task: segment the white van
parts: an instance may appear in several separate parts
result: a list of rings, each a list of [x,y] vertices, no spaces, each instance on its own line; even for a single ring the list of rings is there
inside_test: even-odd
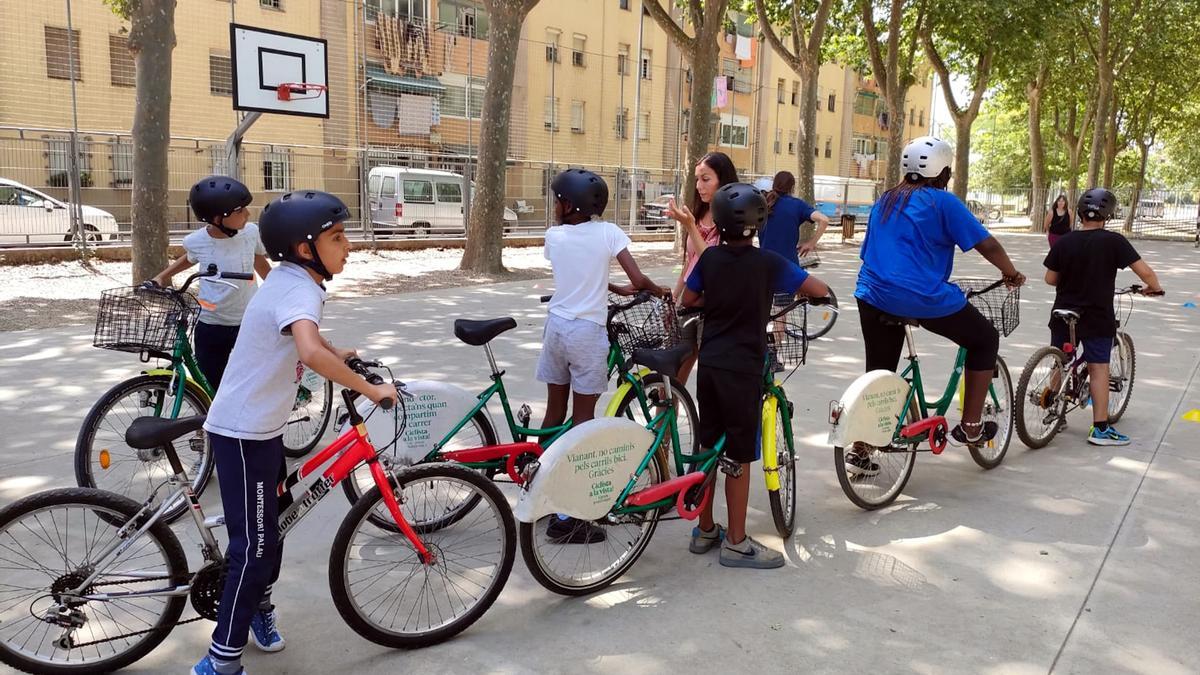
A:
[[[386,166],[371,168],[368,177],[368,196],[372,226],[376,234],[402,234],[419,236],[442,235],[462,236],[465,232],[463,193],[464,179],[462,175],[446,171]],[[503,216],[506,226],[516,225],[517,215],[506,207]]]
[[[12,180],[0,178],[0,243],[11,244],[62,242],[72,240],[72,226],[67,204],[35,189]],[[84,204],[81,208],[84,230],[89,241],[116,240],[118,236],[118,226],[113,214]]]

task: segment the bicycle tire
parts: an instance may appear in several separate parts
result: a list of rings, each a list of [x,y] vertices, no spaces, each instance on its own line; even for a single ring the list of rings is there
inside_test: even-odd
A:
[[[102,468],[95,447],[98,432],[107,415],[123,400],[141,391],[166,392],[171,384],[172,376],[143,374],[116,384],[98,399],[87,415],[77,437],[74,458],[76,482],[80,487],[104,489],[129,498],[135,502],[145,502],[155,482],[165,480],[171,473],[167,459],[157,451],[138,451],[124,444],[124,431],[136,416],[131,414],[115,421],[124,427],[120,429],[111,429],[112,435],[106,448],[111,458],[116,443],[123,447],[121,462],[127,461],[154,464],[158,469],[154,478],[147,474],[147,488],[144,493],[132,494],[134,475],[125,486],[107,479],[103,485],[97,479],[95,468]],[[186,439],[177,440],[175,446],[188,470],[193,491],[199,496],[211,478],[214,465],[214,459],[207,433],[202,431],[203,448],[194,462],[187,462],[193,447]],[[209,405],[208,396],[198,384],[191,380],[186,380],[182,413],[191,405],[191,414],[207,414]],[[181,500],[164,515],[163,520],[169,524],[179,518],[188,508],[186,501]],[[144,406],[134,403],[135,410],[145,410]]]
[[[680,429],[680,441],[685,458],[696,455],[700,449],[699,435],[696,430],[696,422],[698,418],[697,407],[686,387],[671,376],[670,382],[673,395],[681,402],[676,410],[684,412],[688,421],[687,438],[684,437],[684,430]],[[616,416],[624,417],[645,426],[651,421],[643,419],[636,390],[631,387],[625,391],[616,409]],[[663,389],[663,374],[652,371],[641,378],[642,388],[648,392]],[[663,475],[670,476],[674,458],[669,446],[664,444],[659,448],[659,460],[666,469]],[[677,413],[677,426],[680,418]]]
[[[1122,375],[1124,381],[1120,397],[1116,397],[1111,390],[1112,380],[1110,379],[1110,388],[1108,418],[1109,423],[1115,423],[1120,420],[1127,408],[1132,395],[1136,370],[1136,354],[1132,338],[1127,333],[1118,331],[1115,341],[1115,350],[1118,360],[1123,361],[1127,360],[1128,372],[1127,376]],[[1127,356],[1123,353],[1127,348]],[[1110,378],[1112,369],[1110,365]]]
[[[1017,435],[1029,449],[1040,449],[1049,444],[1057,434],[1065,417],[1062,400],[1063,391],[1069,379],[1068,372],[1070,360],[1062,350],[1053,346],[1045,346],[1036,351],[1027,362],[1022,371],[1015,396],[1016,400],[1015,418]],[[1049,357],[1052,361],[1049,367],[1053,370],[1055,361],[1061,374],[1054,411],[1041,417],[1044,428],[1040,431],[1026,419],[1027,406],[1032,406],[1034,393],[1030,392],[1031,381],[1039,363]],[[1035,382],[1034,386],[1041,388],[1041,382]]]
[[[569,583],[554,572],[546,568],[551,561],[544,560],[537,546],[544,529],[538,525],[558,516],[551,514],[534,523],[519,522],[518,533],[522,556],[531,575],[545,588],[561,595],[572,596],[588,595],[607,587],[629,570],[642,554],[655,532],[662,509],[645,512],[637,538],[630,542],[627,555],[623,556],[596,578],[576,583]],[[647,465],[648,481],[642,487],[660,482],[666,476],[660,455],[656,453],[656,458]],[[591,559],[588,549],[601,544],[559,544],[585,553]],[[608,523],[596,522],[601,525],[608,528]],[[609,534],[606,542],[613,536]]]
[[[845,467],[845,452],[843,447],[834,447],[835,468],[839,482],[847,498],[857,506],[865,510],[875,510],[891,504],[902,492],[911,476],[915,461],[915,450],[900,450],[885,452],[873,452],[872,455],[882,458],[891,455],[903,456],[902,462],[895,474],[895,479],[879,497],[873,499],[864,497],[854,486],[866,482],[864,478],[850,476]],[[917,403],[914,399],[910,404],[908,411],[899,422],[902,426],[905,420],[917,419],[920,415]]]
[[[331,594],[339,614],[354,631],[371,642],[391,648],[419,648],[443,642],[464,630],[477,621],[493,603],[505,586],[515,558],[515,522],[506,498],[495,484],[477,472],[451,463],[431,463],[410,467],[395,474],[393,479],[398,493],[414,481],[441,480],[456,481],[471,487],[496,515],[501,551],[495,566],[496,572],[479,597],[459,615],[439,626],[412,632],[400,631],[386,627],[352,596],[353,584],[348,564],[351,553],[370,549],[373,555],[382,556],[389,540],[408,552],[386,571],[369,578],[368,588],[381,584],[383,575],[413,561],[418,569],[399,583],[404,584],[411,580],[444,580],[447,584],[451,575],[474,571],[485,554],[478,553],[479,542],[494,536],[486,533],[462,535],[460,531],[480,522],[483,510],[473,509],[476,515],[469,523],[459,520],[443,529],[422,534],[422,540],[438,555],[434,564],[437,573],[421,572],[428,569],[417,557],[406,537],[393,531],[381,530],[370,525],[372,512],[387,513],[377,486],[355,503],[339,528],[331,549],[328,569]],[[470,547],[470,566],[458,562],[463,571],[452,571],[448,563],[451,545],[456,543]],[[361,526],[382,533],[372,537],[382,543],[354,545],[354,536]],[[385,619],[391,612],[391,600],[402,601],[407,592],[406,584],[397,599],[393,589],[386,590],[387,609],[381,618]],[[400,503],[403,510],[411,509],[411,501]],[[455,584],[456,592],[468,586]],[[397,618],[405,613],[399,609],[394,614]],[[438,605],[439,618],[443,607]],[[420,616],[420,607],[414,610]]]
[[[6,560],[5,585],[6,607],[0,610],[0,662],[26,672],[59,675],[78,675],[116,670],[134,663],[158,646],[174,628],[186,605],[186,596],[166,596],[157,620],[140,635],[132,636],[127,648],[95,661],[79,661],[94,652],[99,657],[104,646],[118,644],[122,633],[133,632],[128,624],[150,612],[145,606],[138,605],[139,616],[119,604],[133,601],[84,602],[82,631],[92,622],[101,629],[90,628],[78,643],[96,642],[90,646],[64,650],[50,642],[59,636],[59,631],[50,628],[42,637],[51,652],[49,658],[39,659],[29,654],[29,640],[35,636],[21,627],[24,621],[42,622],[30,614],[33,605],[20,601],[11,603],[13,589],[19,585],[20,572],[9,566],[15,561],[0,553],[0,559]],[[0,510],[0,543],[6,536],[16,541],[8,526],[18,524],[37,538],[33,546],[63,544],[65,554],[75,550],[72,544],[104,545],[108,540],[86,524],[89,515],[96,520],[96,527],[111,526],[114,530],[138,514],[142,506],[126,497],[99,489],[74,487],[48,490],[21,499]],[[158,547],[171,585],[185,584],[189,577],[186,556],[177,538],[165,522],[160,520],[142,536]],[[26,559],[44,563],[42,569],[32,570],[40,584],[55,577],[49,566],[62,566],[66,560],[86,560],[91,558],[63,554],[42,556],[30,554]],[[46,520],[58,526],[55,510],[64,512],[62,538],[56,536],[38,537],[21,518],[32,513],[38,518],[36,527],[46,528]],[[135,544],[116,560],[139,560],[139,571],[147,571],[146,556]],[[17,628],[17,636],[24,636],[20,651],[12,647],[5,636],[10,628]],[[51,585],[28,589],[35,595],[34,604],[53,592]],[[79,522],[85,536],[71,538],[66,527]],[[56,657],[72,659],[70,665],[47,662]],[[72,570],[63,568],[55,581],[66,579]],[[123,608],[123,622],[114,617],[112,611]],[[122,579],[99,583],[120,587]],[[71,516],[72,507],[81,513]],[[14,619],[5,615],[15,612]]]
[[[354,469],[343,483],[343,490],[351,504],[356,503],[365,492],[364,487],[375,485],[368,468],[365,464]],[[414,527],[433,530],[453,524],[470,512],[478,502],[480,496],[474,495],[461,505],[441,517],[428,521],[419,521],[411,523]],[[472,426],[476,429],[481,442],[470,441],[462,447],[480,447],[498,444],[496,433],[488,416],[480,409],[463,428],[465,430]],[[398,531],[395,523],[387,516],[382,516],[372,513],[370,517],[373,525],[394,532]],[[476,471],[490,480],[495,477],[495,471]],[[456,434],[447,445],[452,448],[454,439],[460,435]]]
[[[286,428],[283,437],[285,455],[290,458],[297,459],[305,456],[316,447],[324,435],[332,416],[334,391],[332,381],[325,379],[323,389],[323,400],[320,411],[321,415],[312,432],[306,437],[298,437],[293,439]],[[298,412],[293,409],[293,416]],[[294,423],[289,419],[289,425]]]
[[[832,288],[829,288],[829,301],[828,305],[810,305],[808,309],[809,316],[823,312],[828,312],[828,324],[811,324],[806,321],[805,334],[808,340],[814,340],[828,334],[837,321],[838,317],[837,311],[839,307],[837,298]],[[833,308],[831,310],[825,308],[827,307]]]
[[[989,444],[985,444],[981,447],[970,445],[968,449],[974,461],[982,468],[990,470],[998,466],[1002,462],[1011,442],[1015,414],[1014,397],[1011,375],[1003,358],[998,356],[993,386],[998,382],[1002,384],[1003,392],[996,390],[997,397],[1003,409],[996,411],[990,395],[985,398],[982,420],[997,422],[998,430],[996,437],[988,442],[996,446],[997,450],[985,452]]]
[[[764,403],[762,450],[764,459],[771,452],[777,457],[776,470],[780,485],[778,490],[768,490],[769,501],[777,533],[786,540],[794,533],[796,502],[795,469],[795,453],[793,439],[786,435],[783,415],[789,414],[786,400],[781,401],[772,396],[768,396]],[[769,428],[775,429],[773,434],[764,433]]]

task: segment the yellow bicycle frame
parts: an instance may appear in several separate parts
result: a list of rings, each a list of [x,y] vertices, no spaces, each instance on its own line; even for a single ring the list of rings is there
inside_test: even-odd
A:
[[[767,489],[774,492],[781,489],[778,472],[778,454],[775,445],[775,433],[778,411],[778,399],[769,392],[765,397],[762,407],[761,436],[762,464]]]

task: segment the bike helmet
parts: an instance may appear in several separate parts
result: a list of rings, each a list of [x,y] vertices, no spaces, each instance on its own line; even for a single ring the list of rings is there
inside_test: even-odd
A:
[[[579,213],[586,218],[601,215],[606,208],[609,196],[608,187],[604,180],[593,172],[582,169],[569,169],[557,175],[551,183],[551,191],[557,199],[570,203],[573,213]]]
[[[227,176],[214,175],[203,178],[193,185],[189,193],[188,203],[198,219],[217,228],[227,236],[234,237],[238,231],[215,222],[217,217],[226,217],[239,209],[249,205],[253,198],[247,187],[239,181]]]
[[[903,149],[901,159],[901,167],[906,178],[913,180],[920,178],[938,178],[946,168],[951,167],[954,159],[954,152],[946,142],[932,136],[923,136],[912,140]]]
[[[712,199],[710,210],[713,220],[723,239],[742,239],[750,236],[765,223],[767,213],[767,202],[762,192],[752,185],[743,183],[729,183],[719,188]]]
[[[1092,188],[1081,195],[1077,204],[1077,212],[1081,220],[1094,221],[1106,221],[1112,218],[1115,214],[1117,206],[1117,199],[1113,193],[1103,188]]]
[[[333,279],[320,259],[315,243],[316,239],[335,224],[347,220],[350,215],[347,207],[339,198],[329,193],[313,190],[298,190],[284,195],[274,200],[264,207],[258,224],[262,243],[270,258],[277,261],[288,261],[308,267],[318,273],[326,280]],[[302,242],[308,245],[313,260],[305,260],[295,253],[294,246]]]

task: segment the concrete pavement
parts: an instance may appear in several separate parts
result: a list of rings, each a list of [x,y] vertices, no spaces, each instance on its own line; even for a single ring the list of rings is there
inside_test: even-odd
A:
[[[1015,437],[1002,466],[981,471],[964,451],[920,455],[907,491],[889,508],[867,514],[853,506],[839,489],[826,439],[826,407],[862,370],[861,336],[851,297],[857,266],[856,249],[822,250],[823,264],[816,272],[839,292],[845,312],[828,338],[813,343],[806,364],[786,384],[797,405],[798,489],[797,533],[786,543],[775,536],[760,478],[752,481],[750,532],[788,555],[787,568],[765,572],[721,569],[714,554],[694,557],[685,550],[690,523],[665,522],[637,565],[611,588],[590,598],[561,598],[540,588],[518,559],[503,595],[481,621],[447,644],[415,652],[393,652],[364,641],[342,623],[329,598],[326,572],[329,543],[349,505],[335,492],[289,537],[283,578],[275,593],[289,647],[275,656],[248,650],[247,669],[259,673],[502,672],[648,673],[684,671],[990,673],[1184,673],[1200,671],[1194,645],[1199,621],[1200,459],[1195,454],[1200,424],[1180,420],[1183,413],[1200,405],[1199,351],[1200,311],[1180,306],[1200,299],[1200,253],[1177,243],[1134,242],[1168,289],[1167,298],[1138,300],[1130,327],[1138,351],[1136,387],[1120,429],[1135,439],[1129,448],[1100,448],[1083,443],[1089,412],[1071,417],[1071,428],[1045,449],[1029,452]],[[539,413],[545,390],[532,378],[545,309],[536,302],[550,282],[521,282],[381,297],[331,300],[326,307],[327,336],[391,363],[400,377],[448,380],[476,390],[488,384],[483,350],[462,345],[451,336],[452,318],[514,315],[520,326],[492,343],[514,401],[529,401]],[[73,484],[71,454],[78,425],[92,402],[111,384],[137,372],[131,357],[90,348],[91,326],[0,334],[0,427],[7,442],[0,471],[0,503],[48,486]],[[1012,235],[1001,238],[1032,283],[1023,291],[1022,326],[1001,345],[1015,382],[1027,357],[1049,337],[1045,323],[1053,293],[1040,280],[1044,238]],[[128,672],[184,672],[205,651],[211,624],[197,623],[179,627],[163,645]],[[954,350],[938,337],[918,332],[927,380],[944,377]],[[968,253],[955,268],[960,276],[996,276],[979,256]],[[656,281],[671,281],[671,270],[653,270]],[[180,528],[185,548],[196,538]],[[217,510],[213,489],[204,502]]]

